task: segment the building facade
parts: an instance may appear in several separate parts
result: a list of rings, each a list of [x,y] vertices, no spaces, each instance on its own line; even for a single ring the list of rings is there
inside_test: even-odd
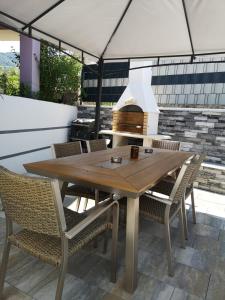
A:
[[[152,87],[159,106],[201,107],[210,107],[221,108],[225,107],[225,61],[223,57],[211,57],[207,58],[196,58],[197,64],[184,64],[188,62],[188,59],[164,60],[159,63],[166,64],[177,63],[177,65],[171,65],[156,67],[152,67]],[[127,62],[104,63],[104,68],[102,98],[102,102],[117,102],[120,96],[124,90],[128,82],[128,71],[129,63]],[[83,72],[83,86],[85,95],[84,100],[90,102],[95,102],[97,97],[97,76],[84,67]]]

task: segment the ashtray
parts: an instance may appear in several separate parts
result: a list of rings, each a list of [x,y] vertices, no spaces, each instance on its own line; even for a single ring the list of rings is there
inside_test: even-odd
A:
[[[122,157],[111,157],[111,162],[114,163],[122,163]]]
[[[153,153],[153,149],[149,148],[146,148],[145,151],[145,153]]]

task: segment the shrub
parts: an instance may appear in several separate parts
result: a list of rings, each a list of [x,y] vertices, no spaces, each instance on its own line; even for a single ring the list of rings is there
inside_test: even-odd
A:
[[[60,54],[58,50],[47,45],[43,43],[41,45],[40,70],[40,97],[44,100],[56,102],[63,102],[69,104],[74,104],[74,102],[78,100],[78,97],[80,86],[81,64],[74,59],[64,54]]]

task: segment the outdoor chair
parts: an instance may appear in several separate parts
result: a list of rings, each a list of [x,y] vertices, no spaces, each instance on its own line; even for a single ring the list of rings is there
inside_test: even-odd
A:
[[[176,141],[160,140],[154,140],[153,138],[152,143],[152,148],[157,148],[169,150],[175,151],[179,151],[180,147],[180,142]],[[176,172],[172,171],[168,173],[172,178],[176,179],[177,175],[177,170]]]
[[[88,199],[92,199],[94,200],[98,197],[98,202],[101,201],[105,200],[109,195],[110,194],[103,192],[99,192],[96,196],[96,192],[95,189],[90,188],[83,186],[79,184],[75,184],[69,185],[69,183],[67,182],[63,182],[61,190],[62,199],[64,199],[65,195],[73,196],[77,197],[76,207],[76,211],[78,211],[80,206],[82,196],[84,198],[85,198],[84,206],[84,210],[86,210],[88,201]],[[82,154],[82,149],[80,141],[76,141],[76,142],[65,143],[53,144],[52,146],[52,150],[54,158],[60,158],[69,156]]]
[[[176,141],[160,140],[154,140],[153,138],[152,143],[152,148],[157,148],[171,150],[175,151],[179,151],[180,147],[180,142]]]
[[[97,139],[95,140],[89,140],[85,143],[87,143],[87,148],[88,152],[94,152],[103,150],[107,150],[107,148],[106,139]]]
[[[103,150],[107,150],[107,148],[106,139],[98,139],[94,140],[88,140],[86,141],[87,149],[88,152],[94,152]],[[102,191],[95,189],[95,205],[102,201]],[[85,204],[84,209],[86,209],[88,203],[88,199]],[[104,196],[109,197],[110,197],[110,195],[105,193],[103,193]]]
[[[186,189],[185,195],[183,203],[183,216],[184,220],[185,236],[186,240],[188,237],[188,232],[187,221],[185,203],[185,201],[190,195],[191,197],[192,215],[193,223],[196,224],[196,217],[195,206],[194,193],[193,184],[197,177],[202,163],[205,157],[205,154],[196,154],[190,162],[191,167],[192,169],[192,173]],[[154,186],[151,190],[153,193],[156,192],[162,194],[169,195],[171,192],[173,188],[175,183],[175,179],[171,176],[167,176],[165,179],[161,180],[158,184]]]
[[[76,141],[76,142],[63,143],[53,144],[52,146],[53,156],[56,158],[60,158],[68,156],[79,155],[77,154],[82,154],[82,149],[80,141]]]
[[[183,217],[182,208],[183,210],[182,202],[185,191],[190,179],[192,173],[190,164],[185,163],[182,167],[180,172],[177,178],[174,186],[169,196],[164,195],[160,196],[157,196],[146,193],[140,197],[139,204],[140,214],[146,218],[164,225],[166,245],[168,265],[168,274],[173,277],[174,273],[174,268],[173,263],[171,243],[170,230],[170,224],[177,215],[179,215],[181,238],[181,244],[182,248],[185,248],[184,228]],[[126,202],[125,197],[120,203],[120,207],[125,210]]]
[[[184,232],[183,207],[183,196],[190,181],[191,175],[192,177],[193,168],[191,163],[186,162],[182,167],[169,196],[165,195],[158,196],[146,194],[140,197],[140,215],[162,224],[164,224],[166,245],[167,252],[168,266],[168,274],[173,277],[174,273],[174,267],[173,262],[171,242],[170,231],[170,224],[178,214],[180,223],[179,228],[181,232],[181,246],[185,249]]]
[[[2,200],[6,218],[6,237],[0,271],[0,300],[3,296],[3,290],[9,255],[11,245],[15,246],[45,262],[53,265],[59,268],[59,273],[55,299],[61,299],[66,271],[68,263],[68,258],[74,254],[84,246],[101,234],[112,229],[111,279],[114,283],[116,279],[117,243],[118,235],[118,201],[104,203],[96,209],[87,214],[79,214],[70,210],[63,208],[58,181],[44,178],[36,178],[15,174],[0,166],[0,195]],[[19,232],[15,233],[13,229],[13,223],[20,225],[21,229]],[[112,212],[112,222],[107,218],[108,212]]]

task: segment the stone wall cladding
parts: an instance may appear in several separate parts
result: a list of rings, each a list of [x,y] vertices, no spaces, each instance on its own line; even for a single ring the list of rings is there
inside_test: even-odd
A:
[[[101,128],[104,129],[112,129],[112,108],[110,107],[102,107],[101,110],[100,114],[101,122]],[[95,118],[95,107],[93,106],[79,106],[78,109],[78,118]]]
[[[209,110],[205,109],[171,108],[160,108],[159,123],[159,128],[158,133],[168,135],[173,139],[181,142],[181,150],[195,152],[203,152],[207,154],[207,163],[211,163],[202,166],[196,183],[196,187],[214,192],[225,194],[225,109],[213,109]],[[102,129],[111,129],[112,119],[112,107],[102,107],[101,112],[101,121]],[[78,117],[83,118],[95,118],[95,107],[91,106],[80,106],[78,109]]]
[[[219,193],[225,195],[225,167],[220,167],[217,165],[215,165],[203,164],[200,169],[200,171],[197,179],[194,185],[195,187],[213,192]]]
[[[207,155],[207,162],[225,165],[225,110],[213,110],[187,109],[183,110],[175,109],[172,110],[168,109],[161,109],[159,120],[159,133],[169,135],[175,140],[181,141],[181,149],[185,151],[200,152],[205,152]]]

